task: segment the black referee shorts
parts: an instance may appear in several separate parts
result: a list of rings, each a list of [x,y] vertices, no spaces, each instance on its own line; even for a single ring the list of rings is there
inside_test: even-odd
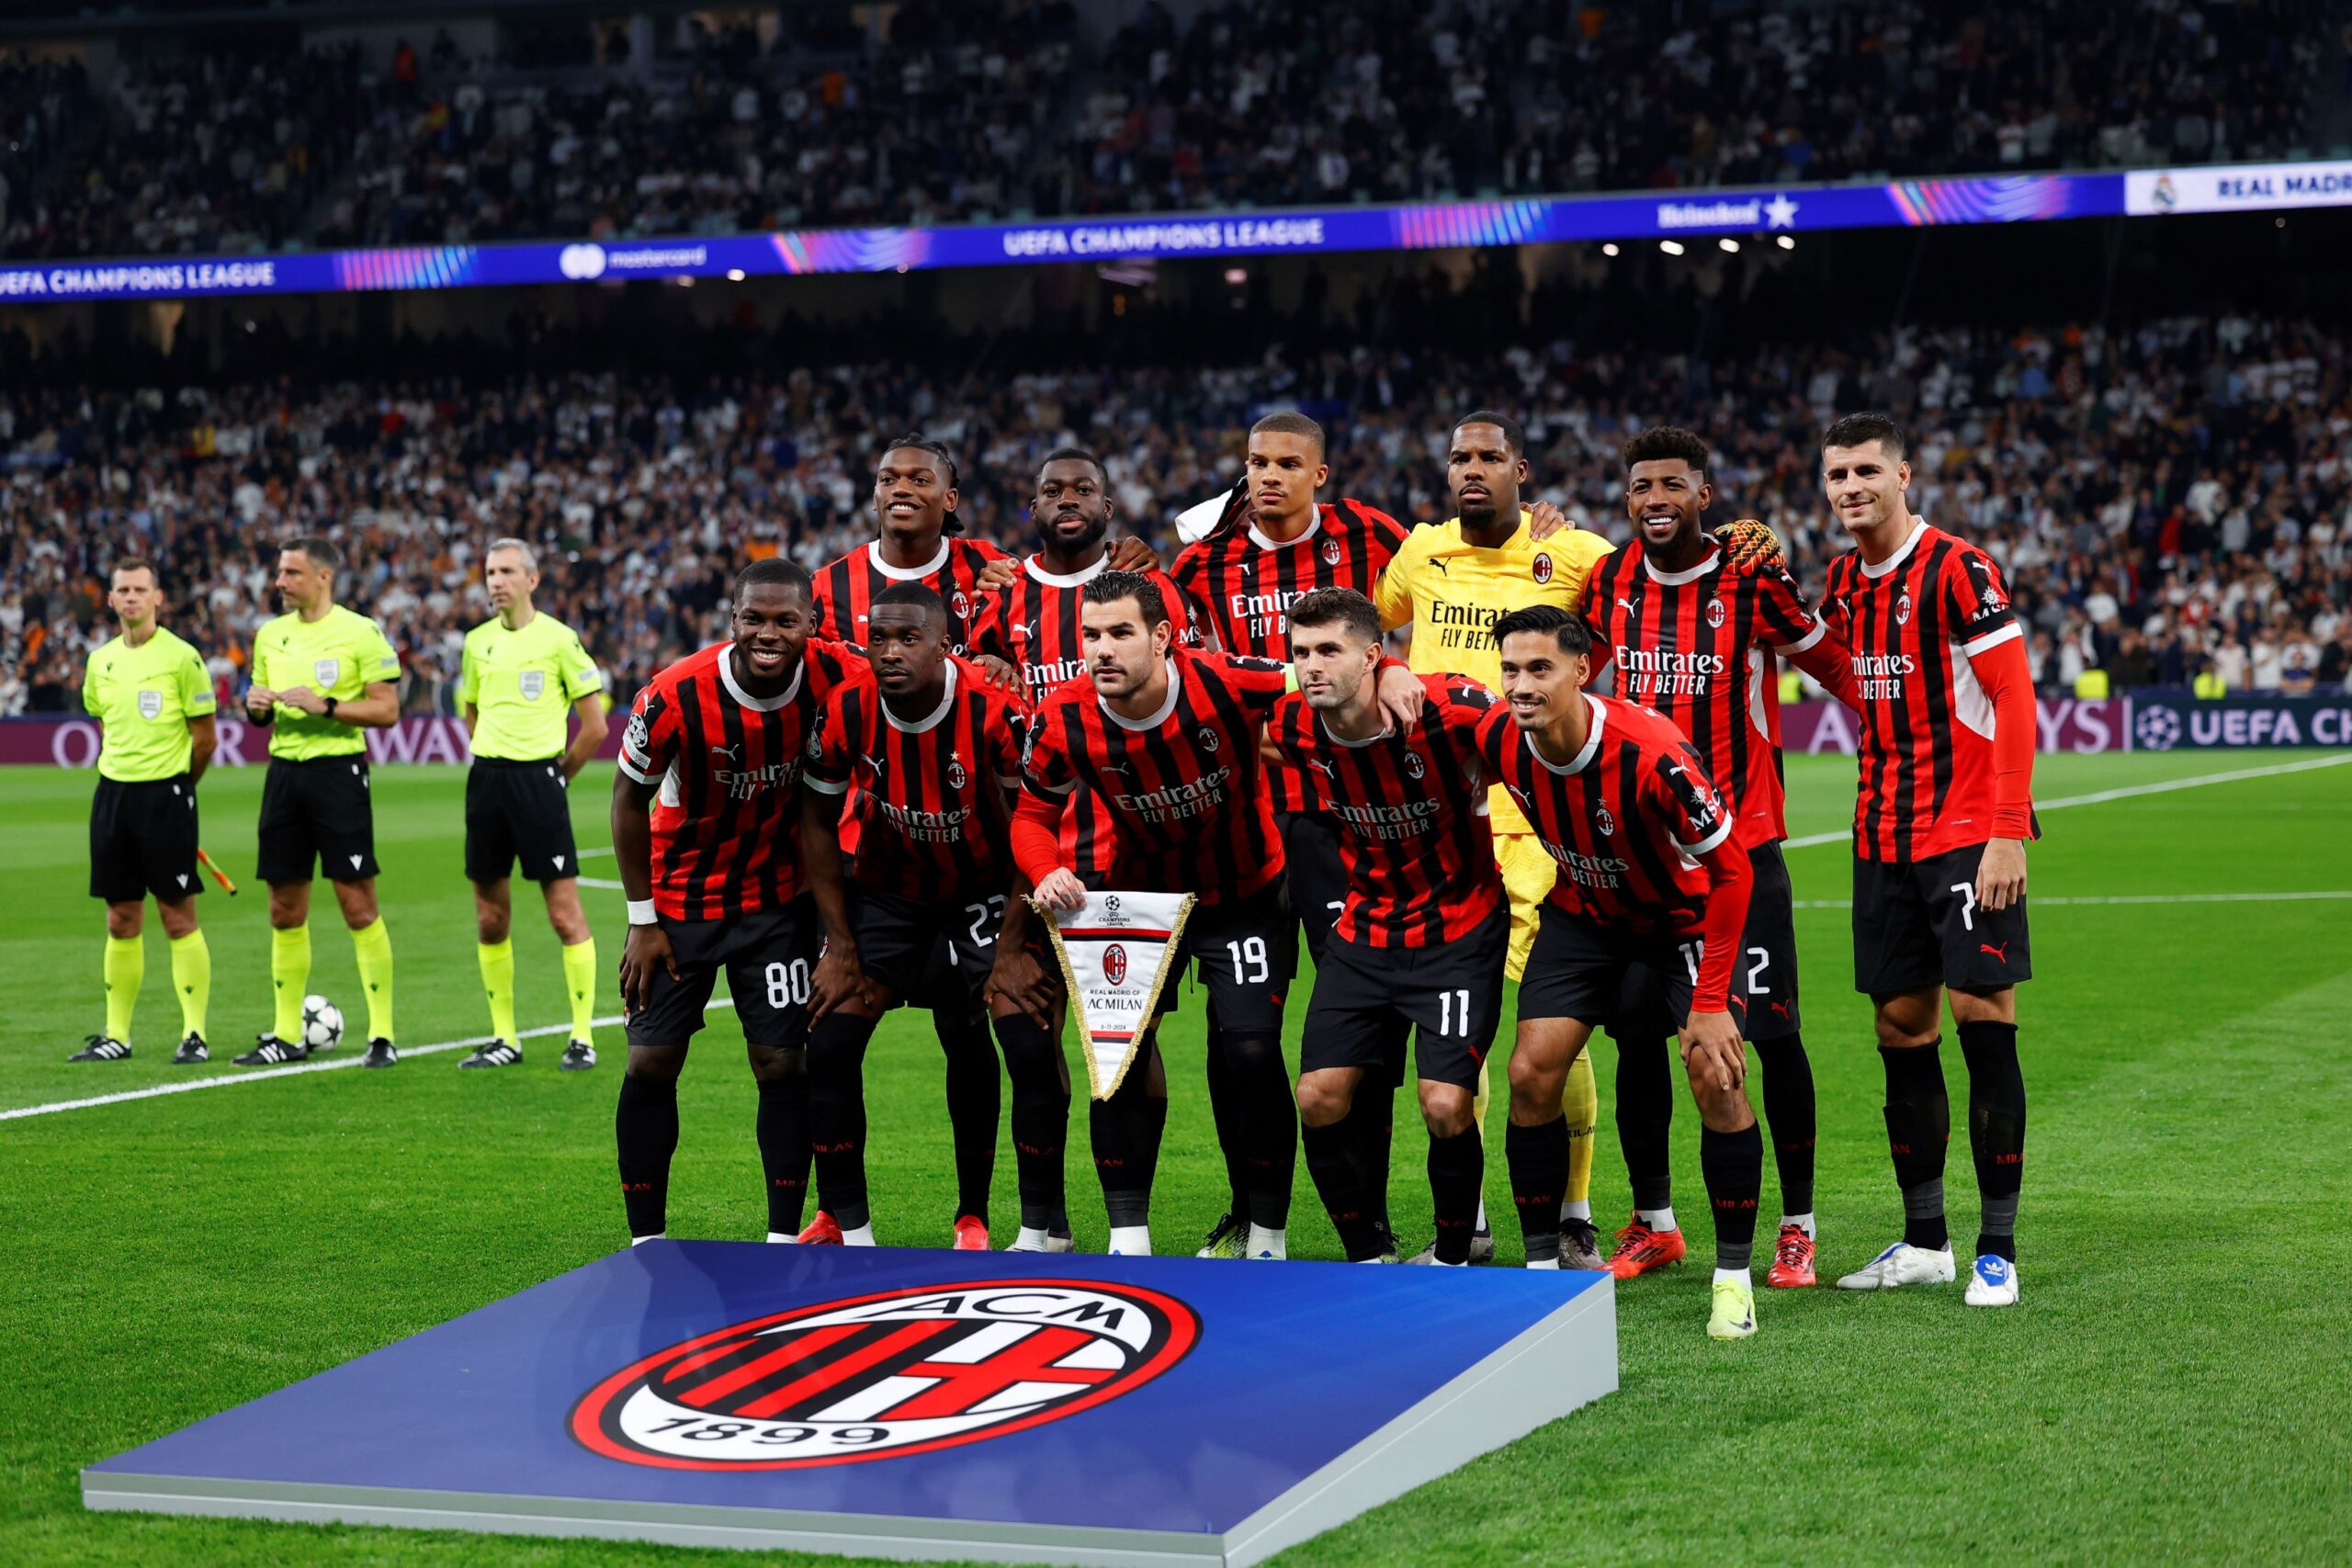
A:
[[[519,859],[523,878],[537,884],[578,876],[577,854],[560,759],[524,761],[477,758],[467,778],[465,864],[467,877],[479,885],[508,879]]]
[[[363,753],[298,761],[273,758],[266,770],[258,825],[257,876],[268,885],[308,883],[320,866],[332,882],[359,882],[379,874],[373,851],[369,765]]]
[[[93,799],[90,825],[90,896],[113,903],[140,902],[151,892],[160,902],[177,900],[204,891],[196,859],[198,840],[198,817],[194,788],[186,773],[165,780],[129,782],[100,778]]]

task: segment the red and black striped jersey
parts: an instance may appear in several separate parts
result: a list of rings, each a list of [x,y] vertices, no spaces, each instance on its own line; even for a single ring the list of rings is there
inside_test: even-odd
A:
[[[971,624],[970,647],[974,653],[1004,659],[1020,671],[1031,701],[1039,702],[1057,686],[1086,673],[1081,619],[1084,586],[1107,569],[1107,557],[1077,573],[1057,574],[1046,571],[1033,555],[1005,588],[981,596]],[[1151,573],[1164,598],[1178,645],[1189,648],[1203,647],[1199,607],[1164,573]]]
[[[1638,537],[1601,558],[1591,572],[1582,608],[1599,653],[1617,667],[1616,694],[1666,715],[1690,739],[1735,813],[1735,839],[1744,849],[1786,838],[1776,655],[1806,653],[1828,635],[1783,566],[1745,574],[1725,565],[1718,549],[1680,573],[1661,570]]]
[[[1408,732],[1390,728],[1374,739],[1352,742],[1335,738],[1301,694],[1283,697],[1269,722],[1269,738],[1307,782],[1310,804],[1328,814],[1337,826],[1348,884],[1335,931],[1341,940],[1373,947],[1423,947],[1464,939],[1501,906],[1504,897],[1488,820],[1487,787],[1477,749],[1477,730],[1497,702],[1488,689],[1458,676],[1419,676],[1428,696],[1420,721]]]
[[[2032,837],[2030,800],[2005,802],[1996,774],[1995,704],[1973,662],[2023,635],[1996,564],[1981,550],[1916,518],[1911,535],[1894,555],[1874,567],[1851,551],[1830,564],[1823,615],[1850,648],[1860,707],[1860,773],[1854,842],[1858,857],[1873,861],[1917,861],[1998,837]],[[2036,722],[2031,703],[2019,710],[2029,728]],[[2022,741],[2030,783],[2030,737]]]
[[[1025,740],[1025,711],[1013,694],[989,684],[978,668],[952,659],[946,663],[945,688],[936,710],[910,723],[890,713],[873,682],[853,682],[831,692],[808,746],[807,787],[845,799],[841,839],[852,879],[878,890],[920,901],[954,900],[1004,892],[1012,874],[1009,827]]]
[[[1695,860],[1729,840],[1733,819],[1695,750],[1669,720],[1644,706],[1589,694],[1590,729],[1586,747],[1567,764],[1555,764],[1542,757],[1506,708],[1497,707],[1480,725],[1477,744],[1490,777],[1506,787],[1558,866],[1549,902],[1591,922],[1644,931],[1697,932],[1702,922],[1710,878]]]
[[[874,597],[893,583],[912,582],[933,589],[946,604],[953,621],[953,650],[962,654],[967,646],[967,629],[978,601],[977,580],[990,561],[1009,558],[994,545],[956,536],[942,536],[937,554],[927,566],[905,569],[888,566],[881,560],[879,540],[854,548],[814,575],[817,635],[863,647],[866,639],[865,625]]]
[[[650,809],[652,897],[659,913],[676,919],[711,919],[784,907],[804,890],[798,846],[799,787],[806,744],[820,705],[834,688],[860,677],[863,662],[853,664],[836,645],[810,641],[786,691],[774,697],[755,697],[741,687],[731,664],[731,643],[708,648],[660,671],[638,694],[626,727],[617,765],[630,779],[659,787]]]
[[[1195,892],[1204,904],[1248,897],[1271,884],[1283,870],[1283,851],[1263,783],[1259,747],[1264,719],[1285,691],[1287,669],[1272,660],[1172,649],[1167,698],[1158,714],[1133,721],[1111,712],[1087,677],[1065,682],[1037,709],[1024,766],[1024,787],[1058,814],[1063,860],[1091,888]],[[1095,811],[1061,812],[1062,805],[1080,785],[1091,795]]]
[[[1286,661],[1290,659],[1287,610],[1302,594],[1323,587],[1346,587],[1371,596],[1379,576],[1405,541],[1408,529],[1388,514],[1352,500],[1317,505],[1316,519],[1296,539],[1273,541],[1252,525],[1218,533],[1184,547],[1169,572],[1200,606],[1221,648],[1228,652]],[[1305,786],[1290,767],[1268,769],[1276,808],[1288,811],[1304,808]]]

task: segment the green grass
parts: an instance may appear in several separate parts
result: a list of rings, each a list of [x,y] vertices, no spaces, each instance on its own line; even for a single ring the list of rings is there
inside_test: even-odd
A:
[[[1291,1562],[1645,1561],[2110,1562],[2157,1557],[2317,1562],[2352,1559],[2343,1401],[2352,1350],[2342,1291],[2352,1275],[2352,1162],[2344,1157],[2352,959],[2344,903],[2052,904],[2035,912],[2036,980],[2020,1007],[2032,1114],[2019,1310],[1971,1314],[1951,1291],[1877,1298],[1763,1292],[1758,1337],[1731,1348],[1707,1341],[1702,1260],[1621,1292],[1622,1392],[1289,1554]],[[618,1036],[595,1074],[558,1075],[546,1040],[519,1070],[464,1077],[446,1053],[384,1073],[334,1071],[0,1123],[0,1272],[16,1332],[0,1350],[0,1557],[13,1562],[739,1563],[736,1553],[84,1512],[78,1468],[607,1254],[622,1241],[609,1140]],[[68,1067],[62,1058],[97,1023],[100,912],[84,895],[87,773],[0,773],[1,915],[0,1106],[22,1106],[175,1080],[166,960],[151,920],[147,993],[129,1064]],[[2031,887],[2043,897],[2352,889],[2352,768],[2331,768],[2052,811]],[[483,1029],[461,863],[458,773],[385,767],[376,776],[382,895],[397,953],[401,1037],[414,1045]],[[1826,1272],[1854,1266],[1895,1234],[1866,1005],[1849,992],[1844,910],[1799,910],[1811,1046],[1822,1095],[1819,1201]],[[873,1178],[884,1242],[944,1244],[952,1194],[935,1046],[901,1013],[869,1054]],[[721,1011],[684,1082],[671,1226],[686,1236],[755,1238],[763,1228],[747,1077]],[[1177,1090],[1154,1219],[1169,1245],[1198,1234],[1221,1206],[1222,1179],[1199,1087],[1197,999],[1168,1042]],[[215,958],[216,1061],[267,1022],[266,916],[259,889],[201,901]],[[2286,759],[2211,754],[2043,760],[2044,799]],[[207,842],[233,872],[250,868],[257,771],[207,782]],[[1838,829],[1851,799],[1849,762],[1792,759],[1794,833]],[[562,1019],[553,937],[528,906],[515,923],[525,1023]],[[351,950],[322,897],[312,985],[359,1011]],[[1836,844],[1790,852],[1799,899],[1844,899],[1849,857]],[[1425,1216],[1418,1131],[1400,1117],[1394,1212]],[[1678,1114],[1678,1186],[1704,1251],[1694,1115]],[[1339,1256],[1302,1170],[1291,1246],[1302,1257]],[[1604,1113],[1595,1194],[1605,1222],[1623,1205],[1623,1170]],[[1082,1158],[1071,1162],[1080,1246],[1102,1246],[1101,1213]],[[576,792],[583,844],[604,843],[602,773]],[[589,892],[610,967],[621,923],[616,893]],[[1963,1139],[1950,1179],[1962,1246],[1973,1224]],[[1510,1214],[1498,1148],[1489,1161],[1489,1204]],[[993,1223],[1013,1224],[1008,1149]]]

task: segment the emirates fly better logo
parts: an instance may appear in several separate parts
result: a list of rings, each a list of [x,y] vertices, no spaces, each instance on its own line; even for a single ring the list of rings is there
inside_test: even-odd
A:
[[[1069,1280],[1012,1280],[907,1289],[829,1302],[746,1321],[685,1340],[615,1372],[577,1402],[569,1423],[581,1444],[611,1460],[661,1469],[726,1472],[795,1469],[892,1458],[981,1441],[1073,1416],[1129,1393],[1181,1361],[1200,1337],[1199,1316],[1185,1303],[1150,1290]]]

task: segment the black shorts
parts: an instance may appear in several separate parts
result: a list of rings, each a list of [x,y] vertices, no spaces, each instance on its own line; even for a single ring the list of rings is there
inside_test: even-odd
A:
[[[1196,904],[1189,914],[1182,938],[1182,958],[1197,962],[1196,977],[1206,989],[1212,1015],[1227,1033],[1259,1036],[1281,1033],[1285,996],[1296,974],[1299,927],[1280,879],[1249,897],[1216,905]],[[1172,1010],[1173,987],[1163,991],[1161,1012]]]
[[[199,836],[195,790],[186,773],[165,780],[129,782],[100,778],[92,803],[90,825],[90,896],[113,903],[140,902],[151,892],[161,901],[175,901],[204,891],[196,858]]]
[[[296,761],[274,758],[266,768],[258,823],[257,877],[268,884],[308,883],[321,867],[331,881],[356,882],[375,877],[379,872],[373,852],[369,764],[363,753]]]
[[[1852,915],[1857,990],[1876,997],[1922,990],[1940,984],[1964,991],[1990,993],[2031,978],[2027,908],[2023,898],[1997,914],[1977,905],[1973,889],[1984,845],[1978,844],[1913,862],[1854,861]]]
[[[657,966],[648,983],[646,1006],[625,1020],[630,1045],[686,1044],[702,1027],[718,974],[724,968],[736,1011],[748,1043],[770,1047],[798,1047],[806,1044],[811,975],[821,948],[821,930],[811,899],[804,896],[785,908],[710,920],[659,919],[660,928],[669,936],[679,974],[677,980]]]
[[[1416,1030],[1415,1062],[1419,1078],[1476,1089],[1499,1022],[1510,929],[1510,908],[1503,904],[1462,940],[1422,947],[1373,947],[1333,937],[1318,963],[1301,1048],[1300,1072],[1345,1067],[1363,1067],[1378,1083],[1386,1083],[1387,1052],[1396,1036],[1395,1020],[1405,1020]]]
[[[529,761],[477,758],[469,772],[466,789],[465,871],[469,881],[484,884],[508,879],[519,860],[523,878],[539,884],[579,875],[575,841],[560,759]]]
[[[1735,963],[1729,997],[1730,1008],[1748,1040],[1773,1040],[1795,1033],[1801,1029],[1792,888],[1781,844],[1774,842],[1754,846],[1748,853],[1752,877],[1749,907],[1743,931],[1742,951]]]
[[[852,884],[848,889],[851,925],[863,969],[891,989],[898,1003],[933,1008],[944,995],[958,995],[977,1004],[994,964],[1005,906],[1005,895],[958,901],[923,902]]]
[[[1277,824],[1283,845],[1290,901],[1304,930],[1309,954],[1319,964],[1347,894],[1347,877],[1338,826],[1325,814],[1314,812],[1277,813]]]
[[[1679,939],[1669,933],[1634,933],[1605,928],[1565,912],[1547,900],[1543,906],[1520,994],[1518,1016],[1521,1021],[1566,1017],[1594,1027],[1605,1026],[1622,1043],[1676,1034],[1689,1015],[1701,945],[1696,935]]]

